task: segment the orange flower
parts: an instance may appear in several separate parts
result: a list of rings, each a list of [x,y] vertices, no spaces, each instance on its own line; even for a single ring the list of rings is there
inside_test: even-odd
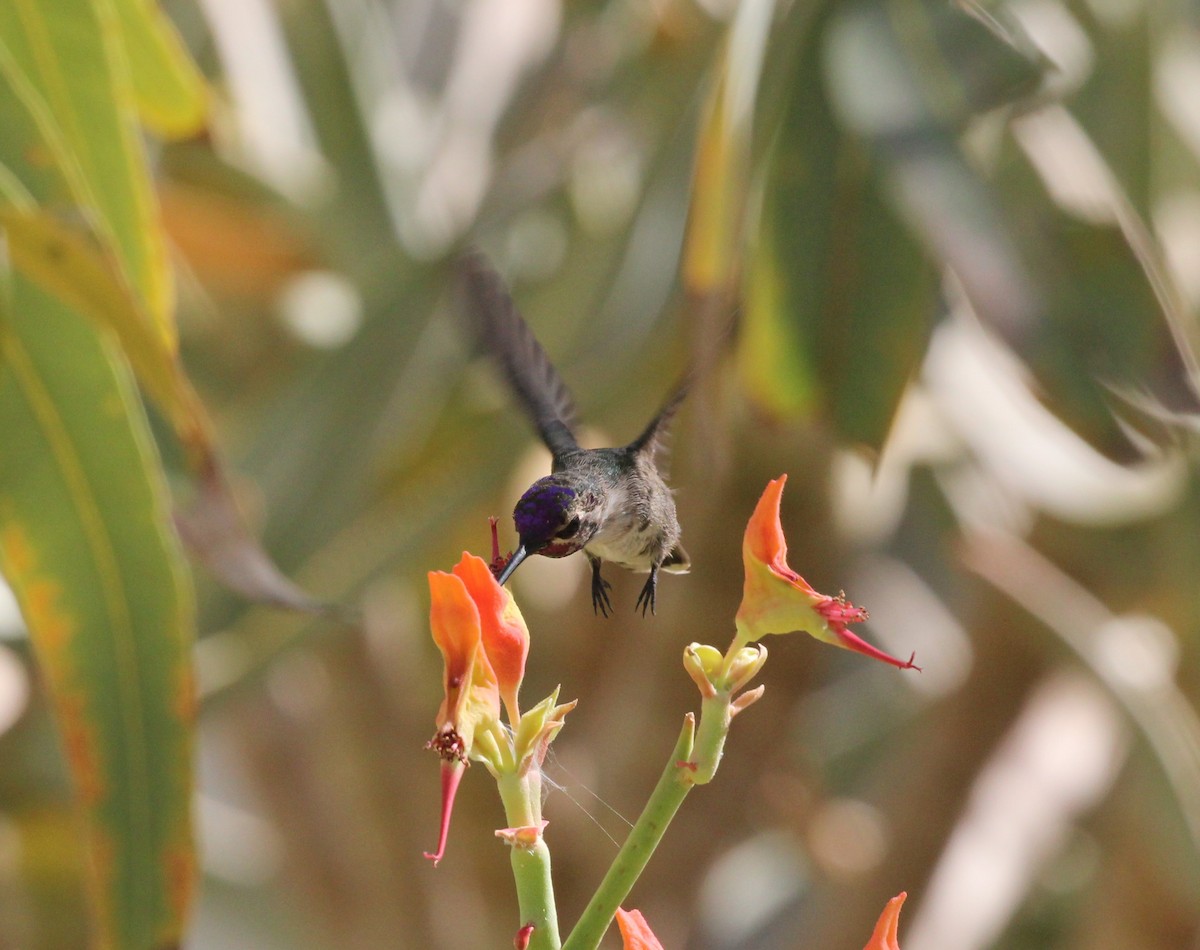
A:
[[[885,907],[876,925],[873,935],[863,950],[900,950],[898,939],[898,921],[901,908],[907,896],[906,892],[902,892],[895,897],[891,899]]]
[[[663,950],[662,945],[651,930],[640,911],[636,910],[628,911],[618,908],[615,915],[623,940],[623,950]]]
[[[433,638],[444,658],[444,696],[437,718],[439,736],[447,737],[453,732],[459,742],[453,750],[443,741],[444,752],[453,752],[455,758],[465,762],[471,751],[476,729],[482,722],[500,719],[500,694],[496,675],[482,641],[480,613],[465,584],[457,575],[440,572],[429,572],[431,603],[430,619]]]
[[[462,559],[453,569],[453,574],[462,581],[479,612],[483,645],[496,676],[497,682],[511,725],[520,719],[517,695],[522,680],[529,647],[529,634],[528,629],[511,593],[497,583],[487,563],[478,557],[464,552]]]
[[[429,744],[442,758],[442,818],[437,852],[425,855],[436,863],[444,852],[455,795],[467,762],[480,736],[492,736],[499,725],[502,699],[513,724],[519,723],[518,693],[528,651],[528,631],[511,595],[497,584],[485,561],[466,552],[451,573],[429,572],[431,632],[444,660],[444,697],[437,715],[437,732]],[[481,756],[493,766],[488,753],[496,743],[487,743]]]
[[[902,669],[916,668],[912,657],[905,663],[867,643],[847,629],[847,625],[868,619],[867,610],[848,603],[843,594],[833,597],[818,593],[786,563],[787,548],[780,521],[780,504],[786,474],[769,483],[748,523],[743,542],[743,556],[745,575],[743,599],[736,618],[739,636],[745,643],[769,635],[802,630],[817,639],[894,665]]]

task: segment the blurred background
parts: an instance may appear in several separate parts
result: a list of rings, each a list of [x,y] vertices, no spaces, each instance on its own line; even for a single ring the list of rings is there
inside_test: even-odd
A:
[[[534,642],[523,694],[579,700],[547,763],[549,831],[561,924],[569,932],[665,763],[683,714],[699,704],[679,659],[689,641],[727,644],[741,592],[740,534],[767,479],[789,473],[782,514],[792,565],[817,588],[870,608],[865,637],[925,669],[906,673],[798,636],[771,639],[765,698],[736,721],[718,779],[691,795],[631,898],[668,948],[858,950],[887,899],[904,889],[903,948],[1200,948],[1200,500],[1195,477],[1195,315],[1200,299],[1200,6],[1186,0],[779,0],[169,0],[164,5],[214,87],[210,132],[156,153],[163,211],[178,267],[184,362],[217,422],[242,503],[279,566],[316,597],[362,607],[360,626],[246,605],[200,570],[200,821],[204,882],[190,948],[507,947],[519,923],[495,788],[482,768],[467,773],[444,863],[429,865],[439,809],[437,758],[423,749],[441,696],[441,660],[428,635],[425,572],[488,549],[490,514],[512,547],[511,504],[549,462],[491,365],[471,348],[450,299],[446,261],[466,242],[484,246],[577,397],[588,445],[624,444],[640,431],[691,357],[719,352],[676,423],[670,466],[693,573],[661,581],[656,618],[631,612],[642,578],[611,570],[615,618],[592,616],[583,560],[531,559],[512,582]],[[57,743],[13,603],[0,600],[0,928],[17,947],[62,949],[85,945],[76,833]]]

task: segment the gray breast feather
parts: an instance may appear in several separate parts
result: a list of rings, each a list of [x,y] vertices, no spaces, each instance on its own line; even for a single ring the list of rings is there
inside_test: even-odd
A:
[[[616,498],[609,498],[609,509],[600,530],[584,547],[588,553],[633,571],[647,572],[654,564],[663,562],[678,538],[669,537],[663,521],[649,516],[647,503],[641,499],[631,499],[618,493]]]

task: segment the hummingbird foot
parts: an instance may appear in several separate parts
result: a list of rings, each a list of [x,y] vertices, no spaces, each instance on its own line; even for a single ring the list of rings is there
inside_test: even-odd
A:
[[[592,577],[591,590],[594,612],[601,614],[607,618],[612,610],[612,606],[608,591],[611,589],[611,584],[601,576],[601,559],[588,556],[592,567]]]
[[[640,606],[643,618],[648,608],[652,615],[656,614],[655,607],[658,564],[651,567],[649,576],[639,595],[635,604],[635,613]]]

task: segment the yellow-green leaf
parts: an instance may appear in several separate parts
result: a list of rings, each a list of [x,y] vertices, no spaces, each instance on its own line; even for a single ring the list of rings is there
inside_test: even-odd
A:
[[[771,240],[761,239],[752,246],[744,290],[744,309],[737,358],[738,368],[748,394],[761,406],[776,416],[796,416],[811,410],[815,403],[816,374],[805,349],[794,344],[794,331],[787,325],[792,316],[784,305],[784,287],[775,257],[775,245]]]
[[[175,427],[181,438],[191,447],[208,443],[207,426],[199,401],[179,366],[175,355],[156,331],[140,301],[94,244],[47,213],[32,213],[0,207],[0,230],[5,236],[11,261],[16,270],[107,331],[113,333],[142,385]]]
[[[165,138],[179,138],[194,134],[202,128],[207,117],[208,101],[206,83],[185,49],[173,25],[152,0],[113,0],[121,23],[123,40],[129,64],[137,106],[142,120],[148,127]]]
[[[682,268],[685,286],[692,293],[699,296],[731,292],[739,275],[750,178],[750,153],[756,95],[774,12],[774,2],[741,4],[729,32],[722,57],[719,77],[708,100],[698,142]]]
[[[0,429],[5,435],[0,460],[0,569],[17,595],[57,717],[65,753],[85,820],[88,875],[94,906],[95,945],[116,950],[146,950],[178,944],[193,890],[195,857],[191,826],[193,695],[190,655],[194,619],[191,589],[171,527],[165,485],[141,405],[120,360],[91,325],[17,274],[0,304]]]
[[[5,131],[0,137],[0,164],[4,169],[5,186],[0,196],[5,202],[24,207],[34,204],[65,208],[84,202],[89,193],[80,168],[73,159],[59,128],[44,99],[18,64],[2,35],[0,35],[0,127]]]
[[[734,137],[729,127],[728,98],[724,91],[727,79],[723,77],[709,97],[697,147],[688,223],[683,250],[682,273],[685,287],[693,294],[701,296],[730,290],[738,271],[742,216],[745,205],[748,157],[746,140]]]
[[[250,599],[309,612],[327,610],[284,577],[249,530],[241,516],[221,464],[204,407],[175,356],[155,332],[135,296],[91,241],[47,214],[0,207],[0,227],[15,271],[89,320],[103,333],[114,337],[143,387],[170,421],[199,480],[196,503],[178,514],[178,522],[190,547],[218,578]]]
[[[29,114],[38,117],[45,140],[56,147],[50,155],[30,157],[26,162],[53,161],[63,164],[77,203],[103,239],[111,244],[122,270],[154,320],[156,328],[173,347],[175,334],[171,318],[172,289],[164,236],[157,218],[157,208],[137,124],[137,111],[119,18],[111,0],[11,0],[0,4],[0,75],[24,101]],[[12,169],[22,179],[20,168]]]
[[[788,77],[782,120],[773,144],[754,253],[758,259],[748,292],[742,366],[756,376],[750,389],[776,411],[809,410],[810,396],[841,440],[878,450],[885,440],[904,391],[919,364],[931,328],[938,283],[917,242],[887,201],[889,194],[877,163],[862,143],[846,133],[831,110],[822,79],[821,30],[811,31],[803,16],[788,22],[805,36]]]

